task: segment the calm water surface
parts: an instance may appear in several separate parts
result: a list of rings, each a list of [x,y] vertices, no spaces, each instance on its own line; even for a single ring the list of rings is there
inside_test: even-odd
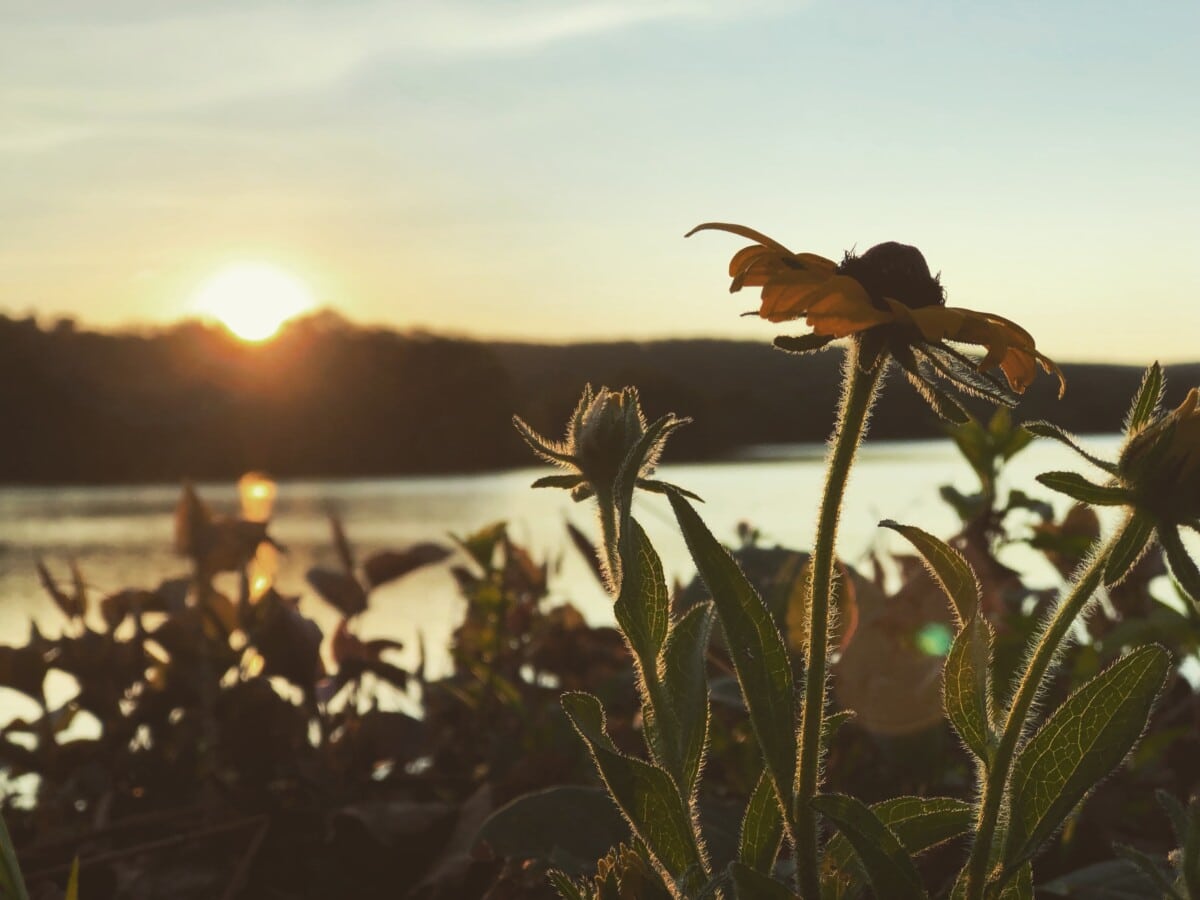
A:
[[[566,538],[565,521],[594,533],[591,507],[573,504],[562,490],[531,490],[528,485],[547,470],[534,469],[469,476],[343,481],[302,481],[281,483],[271,533],[288,548],[279,581],[282,591],[303,594],[302,608],[329,633],[338,615],[307,590],[303,573],[314,564],[336,565],[329,541],[328,514],[338,513],[360,554],[468,532],[499,520],[510,522],[510,535],[556,567],[552,599],[573,601],[593,623],[611,621],[610,603]],[[0,488],[0,643],[21,643],[32,618],[50,635],[59,632],[63,620],[38,585],[33,561],[39,556],[65,580],[67,560],[76,559],[94,597],[128,587],[154,588],[162,579],[186,574],[186,564],[172,552],[172,515],[179,489],[175,485],[140,487]],[[759,528],[766,543],[805,548],[811,541],[823,476],[823,446],[761,447],[739,462],[663,466],[661,476],[696,492],[707,500],[700,511],[717,537],[732,543],[739,520]],[[842,556],[853,564],[882,542],[887,547],[894,536],[877,528],[880,518],[892,518],[949,536],[958,520],[937,495],[939,485],[953,484],[965,492],[976,488],[970,469],[947,441],[867,444],[862,451],[849,488],[840,541]],[[436,566],[376,591],[360,626],[364,635],[386,634],[406,642],[415,657],[415,637],[422,632],[435,672],[447,664],[443,648],[463,609],[446,566]],[[644,496],[635,511],[663,557],[668,577],[690,578],[693,571],[664,497]],[[1007,471],[1007,482],[1064,507],[1064,503],[1032,480],[1039,471],[1081,467],[1069,450],[1041,440],[1015,459]],[[200,485],[200,493],[215,507],[232,513],[238,505],[234,485]],[[1106,457],[1115,450],[1117,437],[1089,439],[1089,448]]]

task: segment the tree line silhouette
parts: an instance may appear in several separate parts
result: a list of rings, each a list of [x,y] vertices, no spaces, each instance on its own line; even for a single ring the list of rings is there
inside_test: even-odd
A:
[[[251,469],[264,469],[279,477],[353,477],[481,471],[529,463],[510,422],[514,413],[547,432],[567,418],[584,384],[637,385],[650,416],[669,409],[695,419],[672,443],[673,459],[712,459],[758,443],[821,442],[829,432],[840,356],[824,353],[795,358],[760,343],[717,340],[678,340],[550,345],[485,341],[355,326],[328,310],[293,322],[268,344],[245,345],[219,327],[190,321],[155,332],[100,333],[78,329],[69,319],[44,327],[32,318],[0,317],[0,420],[6,425],[0,457],[0,481],[7,483],[67,483],[173,481],[184,477],[226,479]],[[1079,433],[1117,431],[1111,398],[1132,395],[1141,376],[1139,367],[1067,364],[1068,402],[1058,403],[1049,382],[1037,383],[1019,407],[1020,419],[1047,418]],[[874,415],[873,435],[884,438],[919,438],[940,435],[940,428],[914,393],[896,383],[893,398]],[[1175,389],[1200,381],[1200,364],[1171,367]]]

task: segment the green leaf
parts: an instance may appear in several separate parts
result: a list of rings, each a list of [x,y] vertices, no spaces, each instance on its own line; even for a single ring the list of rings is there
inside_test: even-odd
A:
[[[1057,709],[1017,755],[1011,778],[1012,802],[1009,847],[1008,867],[1031,858],[1089,791],[1125,758],[1141,736],[1155,701],[1171,667],[1171,657],[1161,646],[1139,647],[1084,685]]]
[[[780,808],[768,773],[764,769],[749,799],[742,823],[738,857],[741,863],[760,873],[768,874],[772,872],[780,847],[783,835],[783,825]]]
[[[1175,797],[1164,790],[1160,789],[1155,791],[1156,798],[1170,820],[1177,845],[1181,847],[1185,845],[1189,831],[1189,822],[1187,812],[1183,806]]]
[[[522,795],[492,813],[479,829],[473,843],[486,843],[496,855],[522,860],[531,859],[552,862],[576,876],[584,874],[594,867],[595,860],[605,855],[611,847],[628,839],[628,826],[603,789],[571,785],[561,785]]]
[[[822,724],[822,737],[821,742],[822,746],[828,746],[843,725],[854,719],[857,714],[852,710],[841,710],[829,714],[824,717]]]
[[[1036,480],[1045,486],[1081,502],[1101,506],[1120,506],[1132,503],[1135,497],[1122,487],[1097,485],[1077,473],[1066,471],[1054,471],[1037,475]]]
[[[777,336],[774,340],[774,346],[786,352],[797,354],[809,353],[823,349],[834,339],[832,335],[807,334],[798,336]]]
[[[873,811],[857,799],[841,794],[822,794],[813,799],[812,807],[831,820],[853,848],[877,896],[898,900],[928,898],[912,860],[895,833],[877,817]]]
[[[1162,900],[1161,895],[1137,868],[1124,859],[1114,859],[1092,864],[1065,874],[1047,882],[1038,885],[1038,897],[1085,898],[1089,900]]]
[[[1121,844],[1114,844],[1113,848],[1117,855],[1125,859],[1138,868],[1155,886],[1162,894],[1164,900],[1190,900],[1177,891],[1167,875],[1169,868],[1166,864],[1166,860],[1161,861],[1144,852],[1133,847]]]
[[[738,900],[797,900],[797,895],[786,885],[741,863],[735,861],[729,865],[728,870],[732,880]]]
[[[531,485],[532,488],[552,488],[573,489],[583,482],[583,476],[576,474],[562,474],[560,475],[554,475],[544,476],[534,481]]]
[[[1025,863],[1008,875],[1008,879],[998,895],[993,891],[984,895],[995,900],[1034,900],[1034,894],[1032,880],[1032,868],[1029,863]],[[965,876],[966,872],[965,867],[960,873],[952,889],[949,900],[965,900],[966,894]],[[997,841],[1001,843],[1002,839],[998,834]]]
[[[1125,430],[1127,434],[1135,433],[1150,421],[1162,401],[1165,385],[1165,381],[1161,367],[1156,361],[1146,371],[1125,422]]]
[[[712,624],[712,604],[698,602],[674,623],[666,639],[663,654],[663,686],[666,692],[669,710],[656,709],[656,717],[665,732],[663,738],[676,743],[675,758],[679,760],[682,779],[681,789],[688,798],[694,794],[706,747],[709,722],[708,687],[706,673],[706,656]]]
[[[1124,526],[1110,553],[1104,572],[1104,584],[1110,587],[1120,582],[1131,570],[1146,550],[1154,530],[1155,522],[1150,516],[1135,510]]]
[[[716,540],[692,507],[684,498],[670,494],[670,502],[694,562],[713,599],[724,630],[728,649],[753,728],[783,809],[790,809],[797,754],[795,734],[795,700],[792,670],[783,639],[769,611],[732,556]]]
[[[558,870],[551,869],[547,871],[547,878],[558,893],[561,900],[592,900],[592,893],[584,886],[577,883],[564,873]]]
[[[676,417],[672,414],[666,414],[648,425],[640,439],[627,453],[619,469],[615,486],[618,500],[618,508],[628,512],[631,506],[633,493],[640,474],[648,467],[652,468],[670,434],[679,428],[690,423],[690,419]],[[636,394],[633,388],[625,388],[627,392],[632,391]],[[630,408],[631,415],[637,403]]]
[[[960,627],[974,616],[980,602],[980,588],[974,572],[963,556],[943,541],[915,526],[902,525],[890,520],[880,521],[880,526],[896,531],[910,541],[921,555],[934,579],[950,601]]]
[[[1158,533],[1172,577],[1179,588],[1192,602],[1196,607],[1200,608],[1200,570],[1184,546],[1176,529],[1161,526]]]
[[[954,798],[901,796],[871,805],[871,811],[881,823],[890,829],[910,856],[915,856],[968,831],[974,818],[974,809],[970,804]],[[847,872],[854,863],[855,857],[852,847],[843,835],[837,834],[829,842],[826,852],[827,862],[838,872]]]
[[[0,897],[9,898],[16,900],[29,900],[25,885],[12,841],[2,816],[0,816]]]
[[[666,772],[645,762],[619,753],[606,733],[603,709],[598,699],[587,693],[571,692],[561,696],[562,705],[573,725],[584,741],[608,790],[636,836],[645,846],[656,867],[669,883],[697,879],[691,872],[702,872],[702,863],[692,830],[690,813],[673,781]],[[698,889],[699,885],[693,883],[691,889]]]
[[[1054,424],[1043,420],[1025,423],[1023,427],[1036,436],[1050,438],[1058,441],[1069,447],[1086,460],[1114,477],[1118,474],[1117,467],[1114,463],[1100,458],[1083,449],[1074,435]]]
[[[452,540],[471,556],[481,569],[487,572],[492,571],[493,562],[497,545],[506,538],[507,522],[500,521],[479,530],[465,537],[451,536]]]
[[[1018,871],[1015,878],[1004,886],[999,895],[998,900],[1034,900],[1033,874],[1031,864],[1025,863]]]
[[[960,630],[953,643],[944,664],[943,683],[944,708],[948,719],[969,750],[986,765],[990,763],[993,738],[990,683],[992,634],[991,625],[977,612]]]
[[[631,518],[628,523],[622,581],[618,598],[614,606],[615,618],[629,641],[643,668],[653,677],[658,657],[667,636],[670,612],[670,600],[661,562],[653,546],[636,520]]]

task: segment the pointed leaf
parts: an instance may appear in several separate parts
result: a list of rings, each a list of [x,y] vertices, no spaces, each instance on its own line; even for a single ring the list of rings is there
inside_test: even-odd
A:
[[[1047,487],[1081,502],[1101,506],[1117,506],[1130,504],[1135,499],[1130,492],[1120,487],[1097,485],[1077,473],[1066,471],[1054,471],[1038,475],[1036,480]]]
[[[1200,571],[1183,544],[1176,529],[1160,527],[1159,536],[1171,574],[1179,588],[1192,602],[1196,607],[1200,608]]]
[[[1155,527],[1154,519],[1139,511],[1135,511],[1126,523],[1111,552],[1104,573],[1104,584],[1110,587],[1120,582],[1133,568],[1147,548]]]
[[[712,607],[710,603],[695,604],[674,623],[666,639],[663,651],[663,681],[671,716],[670,728],[674,732],[669,737],[677,742],[676,757],[680,760],[683,792],[690,797],[695,791],[707,743],[709,720],[708,687],[706,673],[706,657],[712,622]],[[657,719],[664,724],[664,711],[656,710]]]
[[[592,900],[593,896],[586,886],[578,884],[560,870],[551,869],[547,871],[547,877],[551,884],[558,893],[561,900]]]
[[[1165,383],[1162,370],[1156,361],[1146,371],[1125,423],[1125,430],[1127,434],[1135,433],[1148,423],[1163,399]]]
[[[841,710],[827,715],[822,722],[822,746],[828,746],[843,725],[855,718],[856,714],[853,710]]]
[[[769,876],[739,862],[734,861],[727,869],[732,879],[738,900],[797,900],[797,896],[789,887]]]
[[[559,474],[540,477],[531,484],[531,488],[559,488],[571,490],[583,482],[583,476],[576,474]]]
[[[670,611],[670,599],[659,556],[638,522],[630,518],[625,541],[622,584],[614,608],[615,618],[625,634],[644,669],[653,677],[656,670],[657,659],[667,635]]]
[[[980,588],[974,572],[961,553],[939,539],[917,527],[902,525],[890,520],[883,520],[879,526],[896,531],[909,540],[921,555],[934,579],[950,601],[957,620],[960,625],[970,620],[979,606],[980,598]]]
[[[320,567],[313,567],[306,574],[306,579],[321,598],[339,610],[346,616],[355,616],[367,609],[367,596],[363,588],[353,576],[337,571]]]
[[[571,722],[587,746],[595,764],[612,797],[636,836],[645,846],[657,868],[669,883],[686,879],[693,882],[698,879],[694,874],[702,865],[691,827],[691,814],[667,773],[643,761],[625,755],[616,750],[605,730],[604,713],[599,700],[590,694],[573,692],[563,695],[561,702]]]
[[[1025,428],[1036,436],[1050,438],[1058,441],[1069,447],[1086,460],[1111,475],[1118,475],[1117,468],[1114,463],[1104,460],[1088,452],[1081,447],[1074,435],[1059,427],[1049,422],[1040,420],[1023,424]]]
[[[831,335],[821,335],[813,333],[799,336],[777,336],[774,340],[774,346],[786,352],[797,354],[811,353],[825,348],[835,338]]]
[[[783,639],[769,611],[732,556],[716,540],[690,504],[683,498],[670,494],[669,499],[693,560],[713,599],[724,630],[728,649],[748,711],[749,717],[779,798],[785,809],[790,808],[797,754],[795,734],[795,702],[792,670]]]
[[[431,542],[421,542],[399,551],[382,551],[371,555],[363,562],[363,573],[371,589],[405,576],[419,569],[442,562],[450,556],[452,551],[443,545]]]
[[[76,619],[80,614],[73,598],[67,595],[59,586],[40,558],[36,562],[36,568],[40,582],[43,588],[63,614],[70,619]]]
[[[1,814],[0,816],[0,897],[9,898],[16,900],[29,900],[25,885],[10,836]]]
[[[697,502],[704,502],[703,498],[693,492],[672,483],[654,479],[647,479],[641,478],[636,481],[636,486],[646,491],[666,495],[673,493]]]
[[[1155,791],[1156,798],[1170,820],[1177,847],[1182,847],[1186,844],[1189,828],[1189,824],[1187,812],[1183,806],[1175,797],[1164,790],[1160,789]]]
[[[871,812],[893,832],[910,856],[915,856],[968,831],[973,820],[974,810],[970,804],[958,799],[942,797],[929,798],[902,796],[871,805]],[[855,853],[844,835],[839,834],[830,839],[825,855],[835,871],[846,873],[855,862]]]
[[[1130,846],[1121,844],[1114,844],[1113,848],[1117,855],[1125,859],[1138,868],[1155,886],[1162,894],[1163,900],[1190,900],[1177,891],[1167,874],[1170,870],[1167,860],[1159,860],[1142,851]]]
[[[1086,683],[1056,710],[1020,752],[1014,764],[1012,778],[1012,804],[1008,866],[1031,858],[1089,791],[1125,758],[1141,736],[1155,701],[1171,667],[1171,656],[1160,646],[1152,645],[1138,648]]]
[[[912,860],[894,832],[877,817],[866,805],[854,798],[838,794],[824,794],[813,799],[812,807],[832,821],[853,848],[877,896],[885,896],[892,900],[927,900],[928,896],[924,889]]]
[[[611,847],[628,839],[628,827],[605,790],[572,785],[561,785],[520,796],[492,813],[479,829],[473,843],[486,843],[496,855],[518,859],[536,859],[572,869],[571,874],[580,875],[594,866],[595,860],[605,855]],[[578,865],[567,867],[567,860]]]
[[[778,801],[768,774],[764,769],[751,795],[742,822],[739,850],[739,859],[744,865],[768,876],[772,872],[779,851],[783,835],[783,824]]]
[[[331,514],[330,523],[333,543],[344,571],[348,574],[353,574],[356,567],[356,562],[353,550],[345,532],[344,526],[339,516]]]
[[[992,738],[991,692],[990,677],[992,628],[977,612],[959,632],[955,638],[944,664],[943,685],[944,708],[948,719],[966,746],[975,756],[986,764],[990,762]]]

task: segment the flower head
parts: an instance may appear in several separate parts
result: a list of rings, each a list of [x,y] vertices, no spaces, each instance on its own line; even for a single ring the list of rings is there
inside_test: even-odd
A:
[[[630,513],[634,488],[662,493],[673,492],[696,497],[680,488],[651,478],[669,435],[691,420],[668,414],[648,424],[641,408],[636,388],[627,387],[615,392],[603,386],[597,393],[588,384],[568,422],[563,441],[552,441],[537,433],[519,417],[514,416],[514,424],[521,436],[539,457],[565,470],[565,474],[543,477],[534,482],[534,487],[556,487],[569,489],[576,502],[594,496],[598,501],[603,537],[603,551],[600,556],[610,587],[620,585],[620,538]]]
[[[657,464],[668,437],[674,430],[690,421],[669,414],[648,425],[641,408],[636,388],[628,387],[616,392],[603,386],[597,393],[587,384],[568,422],[566,434],[562,441],[552,441],[540,435],[519,417],[514,417],[514,423],[523,440],[543,459],[566,470],[569,474],[539,479],[534,486],[569,488],[575,499],[581,500],[593,495],[610,498],[626,487],[631,494],[634,485],[653,489],[653,483],[647,480]]]
[[[901,365],[908,377],[939,414],[960,422],[964,418],[956,403],[943,396],[932,383],[934,378],[944,379],[965,392],[1009,405],[1033,382],[1038,367],[1059,377],[1060,395],[1065,384],[1059,367],[1036,349],[1033,336],[1013,322],[993,314],[945,306],[945,291],[917,248],[893,242],[876,245],[860,255],[847,253],[840,264],[812,253],[796,253],[758,232],[738,225],[709,223],[692,230],[723,230],[758,242],[736,253],[730,262],[731,292],[746,287],[761,287],[760,317],[776,323],[803,318],[813,333],[799,338],[780,338],[775,342],[784,349],[801,352],[818,349],[836,338],[854,337],[859,341],[864,365],[877,366],[886,355]],[[949,346],[946,341],[985,347],[985,356],[978,363]],[[1005,375],[1007,387],[990,373],[997,368]]]
[[[1114,551],[1115,561],[1105,573],[1105,581],[1111,585],[1120,580],[1155,541],[1160,543],[1179,587],[1200,606],[1200,572],[1180,539],[1179,527],[1188,527],[1200,532],[1200,389],[1193,387],[1178,408],[1165,412],[1160,410],[1166,383],[1157,362],[1148,369],[1126,420],[1126,439],[1115,463],[1095,457],[1080,448],[1072,435],[1045,422],[1027,424],[1029,431],[1062,441],[1111,477],[1106,484],[1098,485],[1072,472],[1052,472],[1038,476],[1041,482],[1080,501],[1098,505],[1126,506],[1132,511],[1122,539],[1122,555]]]

